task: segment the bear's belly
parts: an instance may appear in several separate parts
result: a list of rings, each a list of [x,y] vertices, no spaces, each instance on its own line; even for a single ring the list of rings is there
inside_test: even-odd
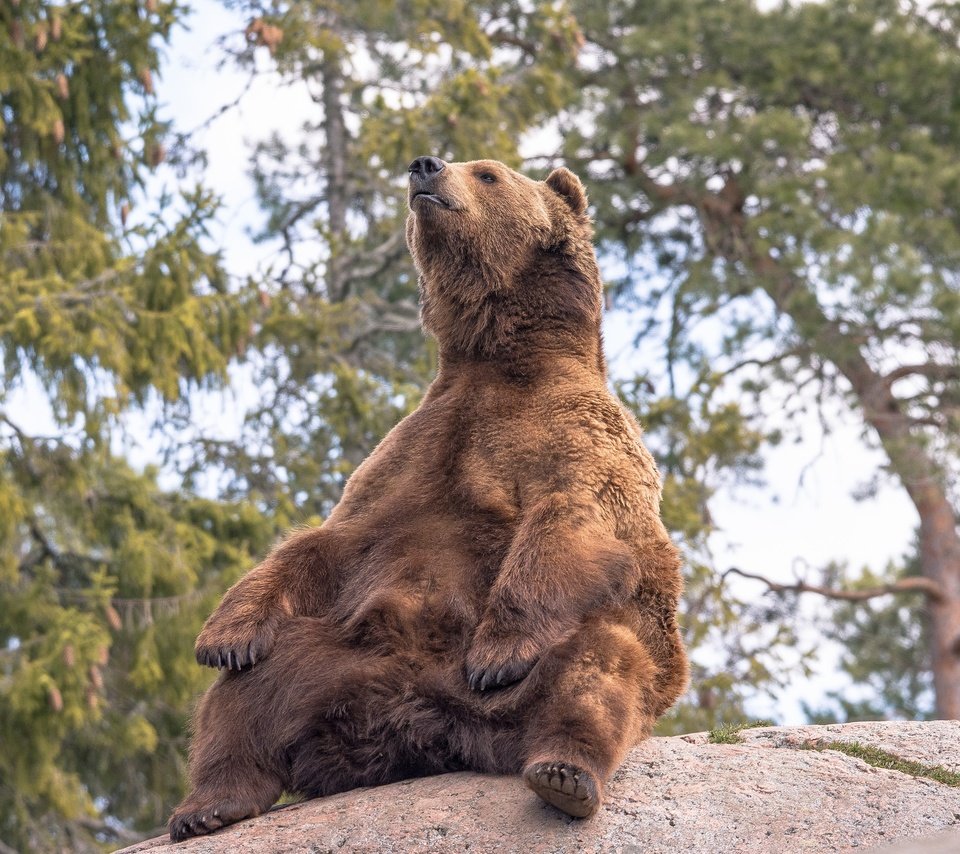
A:
[[[338,591],[330,616],[347,634],[351,643],[380,648],[384,652],[407,650],[411,652],[444,655],[461,650],[464,654],[485,607],[487,597],[512,537],[512,526],[481,511],[456,515],[410,508],[406,519],[369,520],[360,531],[356,525],[343,526],[349,537],[338,538],[340,565]]]

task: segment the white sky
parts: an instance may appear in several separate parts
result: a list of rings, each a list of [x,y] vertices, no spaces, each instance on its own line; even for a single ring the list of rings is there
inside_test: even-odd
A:
[[[796,560],[801,557],[813,568],[835,559],[879,569],[906,552],[916,521],[916,514],[902,490],[888,484],[871,501],[855,502],[850,493],[874,474],[883,456],[866,450],[860,436],[860,425],[853,417],[834,421],[834,432],[821,444],[820,429],[812,417],[804,428],[805,442],[781,446],[768,454],[764,478],[775,487],[761,490],[745,488],[719,495],[711,508],[720,531],[712,543],[720,570],[732,565],[779,580],[792,580]],[[237,275],[249,273],[271,256],[271,247],[253,245],[246,231],[259,220],[252,184],[247,176],[251,144],[277,129],[293,135],[305,119],[315,116],[316,108],[302,88],[280,86],[277,76],[263,74],[239,106],[214,122],[196,141],[209,152],[210,162],[204,181],[223,197],[225,211],[214,238],[225,250],[229,268]],[[242,24],[214,0],[197,0],[191,32],[177,31],[158,90],[179,130],[193,129],[241,91],[247,78],[229,67],[217,69],[216,37]],[[826,649],[821,674],[812,680],[800,680],[773,704],[758,698],[751,712],[784,723],[802,723],[799,699],[815,702],[826,690],[845,684],[834,668],[836,651]],[[242,418],[244,391],[222,397],[205,397],[196,416],[202,430],[227,431]],[[634,330],[628,313],[615,311],[607,315],[605,330],[608,352],[618,364],[641,358],[626,351]],[[135,419],[128,435],[128,450],[136,457],[149,457],[149,447]],[[759,596],[763,585],[744,581],[736,589]],[[823,606],[815,597],[808,597],[811,610]]]

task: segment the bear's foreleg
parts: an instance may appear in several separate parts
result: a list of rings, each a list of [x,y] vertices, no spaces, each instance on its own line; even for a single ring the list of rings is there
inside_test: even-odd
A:
[[[331,551],[328,534],[321,527],[297,533],[276,547],[262,563],[248,573],[228,590],[220,604],[206,622],[196,641],[195,654],[199,663],[221,669],[238,670],[254,664],[269,655],[274,645],[278,624],[285,618],[296,616],[317,616],[330,596],[331,576]]]
[[[604,786],[631,746],[649,735],[655,720],[657,669],[652,658],[634,632],[620,623],[596,619],[588,620],[580,631],[549,651],[540,664],[536,681],[543,687],[526,729],[524,782],[544,800],[576,818],[595,814],[602,801]]]
[[[641,578],[637,562],[629,547],[614,536],[612,521],[605,518],[597,504],[578,503],[563,493],[553,493],[542,500],[524,517],[490,593],[483,617],[476,630],[467,659],[467,677],[471,688],[482,691],[507,685],[523,679],[546,649],[577,628],[584,615],[602,605],[625,603]]]

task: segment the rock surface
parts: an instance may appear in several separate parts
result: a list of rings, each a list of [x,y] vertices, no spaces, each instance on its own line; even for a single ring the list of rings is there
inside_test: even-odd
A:
[[[742,730],[740,743],[714,745],[706,734],[653,739],[633,750],[608,786],[606,802],[596,818],[574,821],[538,800],[517,778],[460,773],[405,782],[292,805],[179,845],[183,854],[242,852],[358,852],[434,851],[519,852],[634,852],[646,854],[751,854],[867,851],[960,851],[960,788],[903,773],[877,768],[844,753],[822,748],[832,742],[869,744],[904,759],[960,772],[960,720],[917,723],[890,722],[800,727],[772,727]],[[163,837],[124,849],[125,854],[152,851],[171,844]]]

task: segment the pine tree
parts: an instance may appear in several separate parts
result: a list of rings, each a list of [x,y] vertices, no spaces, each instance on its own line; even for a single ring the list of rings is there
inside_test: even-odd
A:
[[[22,0],[0,5],[0,203],[0,360],[0,742],[0,841],[16,850],[95,850],[135,828],[157,827],[182,785],[184,725],[191,699],[209,677],[190,660],[190,639],[220,592],[268,543],[274,529],[251,505],[213,503],[158,488],[156,470],[137,472],[116,454],[123,414],[152,400],[177,402],[192,388],[223,382],[227,362],[249,330],[251,309],[229,292],[218,257],[204,249],[203,234],[216,202],[201,190],[148,206],[140,189],[164,159],[166,124],[158,117],[154,89],[162,44],[184,12],[176,3],[92,0],[83,4]]]

